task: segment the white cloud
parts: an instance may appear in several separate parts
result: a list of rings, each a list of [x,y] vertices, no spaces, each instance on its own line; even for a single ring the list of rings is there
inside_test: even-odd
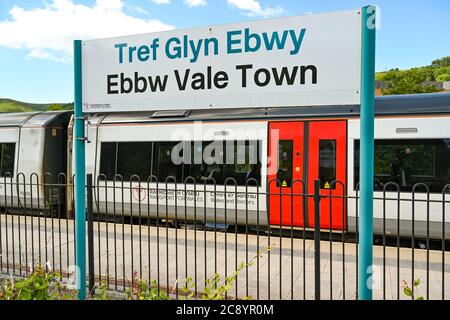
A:
[[[139,6],[134,6],[136,7],[131,7],[131,9],[141,14],[148,15],[149,13],[148,11]]]
[[[196,7],[203,6],[207,5],[207,1],[205,0],[185,0],[184,2],[187,6],[192,7]]]
[[[152,32],[172,29],[175,27],[156,20],[149,20],[133,17],[124,13],[124,2],[120,0],[97,0],[94,6],[88,6],[75,3],[71,0],[53,0],[41,7],[27,10],[17,6],[13,7],[9,12],[10,16],[9,20],[0,21],[0,46],[17,49],[29,49],[28,57],[33,58],[48,59],[63,62],[71,61],[73,42],[74,38],[83,40]]]
[[[227,0],[228,4],[232,7],[237,8],[245,12],[245,14],[251,17],[256,16],[260,16],[265,18],[282,14],[284,10],[281,6],[269,7],[262,7],[259,1],[255,0]]]
[[[171,2],[171,0],[149,0],[152,2],[156,4],[170,4]]]

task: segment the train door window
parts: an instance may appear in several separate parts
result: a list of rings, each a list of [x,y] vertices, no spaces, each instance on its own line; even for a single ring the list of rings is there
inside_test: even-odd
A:
[[[277,180],[278,178],[277,185],[279,186],[280,182],[282,187],[290,187],[292,183],[293,154],[293,140],[279,140],[278,151],[278,159]]]
[[[123,176],[124,181],[129,181],[133,175],[137,175],[141,181],[147,181],[147,180],[151,173],[151,142],[119,142],[117,150],[117,159],[116,172]],[[139,179],[133,178],[133,181]]]
[[[332,185],[332,183],[336,178],[336,140],[319,140],[319,177],[321,185],[321,188],[329,189]]]
[[[157,177],[159,182],[165,182],[168,177],[173,177],[169,182],[175,178],[177,182],[183,181],[183,165],[174,163],[172,159],[172,151],[180,142],[155,142],[154,145],[153,160],[152,173]],[[181,153],[180,156],[184,156]]]
[[[2,177],[7,176],[14,175],[15,149],[15,143],[0,143],[1,149],[0,170],[0,176]]]
[[[113,180],[116,172],[117,158],[117,142],[103,142],[101,143],[100,166],[100,178],[106,178],[106,180]]]

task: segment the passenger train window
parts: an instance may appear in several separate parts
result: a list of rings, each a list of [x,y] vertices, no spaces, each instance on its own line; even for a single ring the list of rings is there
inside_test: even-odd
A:
[[[100,169],[100,174],[105,176],[107,180],[113,180],[114,176],[116,172],[117,148],[117,142],[101,142]]]
[[[117,149],[117,156],[116,173],[121,175],[125,181],[129,181],[134,174],[139,177],[140,181],[147,181],[151,173],[151,154],[152,142],[119,142]],[[137,181],[138,177],[133,177],[133,181]]]
[[[279,140],[278,155],[277,183],[277,187],[281,183],[281,187],[290,187],[292,183],[293,154],[293,140]]]
[[[241,141],[239,142],[234,142],[234,154],[235,152],[234,161],[235,163],[232,171],[238,185],[255,185],[255,180],[259,186],[260,182],[261,176],[261,168],[259,146],[258,141]]]
[[[319,140],[319,178],[321,182],[321,188],[329,189],[331,186],[333,181],[336,180],[336,140]],[[335,188],[334,184],[332,188]]]
[[[9,175],[13,176],[14,174],[15,147],[15,143],[0,143],[1,149],[0,170],[0,176],[3,177],[8,173],[8,177]]]
[[[234,179],[237,185],[251,185],[260,184],[261,179],[260,168],[261,167],[259,150],[260,150],[258,141],[204,141],[202,142],[191,142],[191,163],[184,163],[184,179],[189,176],[195,179],[197,183],[209,183],[224,184],[227,179],[227,185],[234,185]]]
[[[173,177],[168,180],[168,182],[174,182],[174,177],[177,182],[183,182],[183,166],[180,164],[175,164],[172,160],[172,149],[180,142],[154,142],[153,159],[153,166],[152,173],[157,177],[159,182],[165,182],[168,177]]]
[[[194,180],[199,184],[206,183],[210,184],[214,181],[218,184],[223,184],[228,177],[236,180],[237,185],[255,185],[255,180],[259,186],[261,180],[260,141],[216,141],[157,142],[105,142],[101,143],[100,173],[105,175],[108,180],[112,180],[115,174],[121,174],[126,182],[130,179],[131,175],[135,174],[141,177],[141,181],[146,181],[151,173],[157,177],[159,182],[165,182],[167,177],[172,176],[179,182],[184,182],[186,178],[191,177],[187,182],[191,184]],[[229,180],[227,185],[234,185],[233,180]]]
[[[417,183],[426,183],[429,187],[431,192],[441,192],[446,184],[450,183],[450,139],[424,139],[410,140],[402,139],[400,140],[375,140],[375,173],[374,190],[378,191],[382,191],[385,184],[389,182],[394,182],[399,185],[401,191],[412,191],[412,187]],[[359,140],[355,140],[355,162],[354,166],[355,172],[355,187],[359,180]],[[416,192],[423,192],[424,188],[418,188]]]

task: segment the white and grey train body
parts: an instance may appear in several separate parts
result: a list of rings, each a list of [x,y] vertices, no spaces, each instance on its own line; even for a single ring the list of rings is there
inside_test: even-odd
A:
[[[356,203],[359,144],[359,106],[310,107],[247,108],[215,110],[190,110],[100,114],[90,114],[87,122],[86,171],[95,177],[94,210],[109,214],[128,215],[166,219],[195,220],[232,224],[289,225],[279,211],[274,211],[274,201],[281,209],[280,199],[292,199],[297,193],[283,188],[299,181],[304,186],[300,193],[313,194],[312,179],[322,179],[321,194],[326,195],[342,188],[343,195],[350,197],[338,206],[343,223],[335,228],[356,232]],[[398,228],[397,220],[400,216],[400,235],[410,236],[414,211],[415,236],[426,236],[428,219],[430,237],[442,238],[443,189],[450,183],[450,93],[380,97],[376,97],[375,149],[374,233],[383,234],[383,215],[387,234],[396,235]],[[14,178],[21,171],[27,176],[35,172],[43,179],[44,172],[60,170],[70,177],[74,172],[70,161],[71,129],[68,119],[70,112],[38,114],[23,114],[23,119],[8,126],[3,124],[20,115],[0,115],[0,143],[15,143]],[[52,152],[51,142],[53,126],[51,120],[46,117],[65,120],[60,123],[66,126],[64,150]],[[300,212],[301,216],[294,225],[312,227],[310,205],[305,202],[294,205],[293,216]],[[389,181],[398,184],[401,198],[415,201],[401,201],[399,210],[397,201],[389,200],[384,207],[382,197],[397,199],[397,193],[391,183],[384,193],[383,189]],[[450,213],[445,218],[446,237],[450,236]],[[342,182],[340,186],[327,187],[333,178]],[[65,201],[72,202],[72,189],[68,187]],[[333,221],[329,221],[323,228],[336,227]],[[174,163],[174,157],[180,148],[184,148]],[[2,182],[9,181],[2,171]],[[274,197],[273,190],[279,193],[277,201]],[[427,184],[429,192],[422,186],[420,182]],[[450,204],[445,204],[446,211],[450,212]],[[186,148],[190,149],[190,155],[186,156]],[[196,151],[201,155],[196,160]]]
[[[63,206],[66,200],[66,188],[57,186],[58,182],[65,185],[66,181],[68,146],[68,128],[71,117],[71,112],[56,111],[52,112],[33,112],[0,114],[0,205],[9,211],[13,209],[40,209],[50,212],[56,206]]]

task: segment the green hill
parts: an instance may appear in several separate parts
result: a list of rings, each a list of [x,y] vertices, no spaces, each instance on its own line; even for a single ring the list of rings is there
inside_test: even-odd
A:
[[[376,73],[375,79],[387,83],[387,88],[382,88],[380,92],[384,95],[401,94],[430,93],[442,91],[442,88],[436,86],[433,82],[439,82],[450,81],[450,55],[433,61],[430,65],[412,68],[406,70],[392,69],[388,71],[380,72]]]
[[[65,104],[58,103],[38,104],[32,103],[28,103],[4,98],[0,98],[0,113],[21,112],[33,112],[37,111],[60,110],[73,110],[73,105],[71,102],[70,104],[64,103]]]

